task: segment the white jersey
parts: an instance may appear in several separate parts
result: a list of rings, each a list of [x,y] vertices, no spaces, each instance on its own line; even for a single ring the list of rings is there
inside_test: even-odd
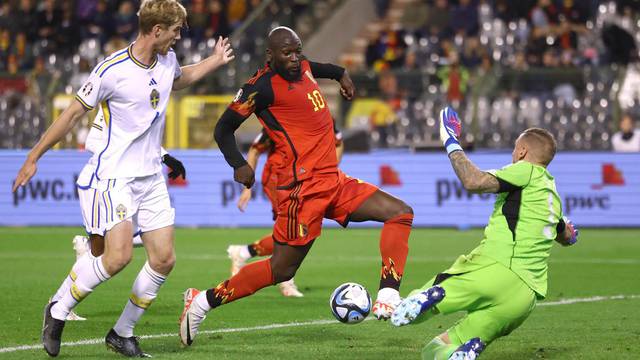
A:
[[[128,47],[115,52],[93,69],[89,78],[76,94],[76,99],[88,110],[99,107],[98,113],[87,138],[86,149],[94,153],[87,165],[95,169],[91,177],[98,179],[110,179],[140,177],[151,175],[161,171],[161,147],[164,131],[166,110],[174,80],[182,74],[174,52],[170,50],[167,55],[158,55],[151,65],[147,66],[138,61],[131,52],[133,44]]]

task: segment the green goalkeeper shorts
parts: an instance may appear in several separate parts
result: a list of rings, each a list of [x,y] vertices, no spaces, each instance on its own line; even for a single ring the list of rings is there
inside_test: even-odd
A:
[[[516,274],[501,264],[496,262],[482,268],[457,275],[445,276],[448,274],[442,274],[430,280],[424,287],[413,292],[424,291],[434,285],[440,285],[445,291],[445,297],[436,307],[438,313],[447,314],[465,310],[468,314],[447,331],[451,341],[455,344],[461,344],[475,337],[479,337],[486,345],[497,338],[508,334],[521,325],[535,307],[536,301],[536,295]]]

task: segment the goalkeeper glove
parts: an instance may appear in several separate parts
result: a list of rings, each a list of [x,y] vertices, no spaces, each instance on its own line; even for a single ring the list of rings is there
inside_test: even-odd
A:
[[[462,150],[458,139],[461,132],[461,123],[456,112],[450,107],[448,106],[440,111],[440,137],[448,154],[450,154],[455,151]]]
[[[165,154],[162,158],[162,162],[172,170],[168,175],[170,179],[174,180],[180,176],[186,180],[186,170],[182,163],[182,162],[168,154]]]
[[[563,217],[565,224],[566,229],[568,229],[570,236],[567,240],[567,244],[569,245],[573,245],[578,241],[579,229],[575,226],[571,220],[565,217]]]

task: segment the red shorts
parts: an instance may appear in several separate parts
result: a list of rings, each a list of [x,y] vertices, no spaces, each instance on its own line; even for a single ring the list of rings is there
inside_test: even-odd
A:
[[[338,173],[326,174],[319,174],[299,183],[291,189],[283,190],[277,190],[277,199],[278,211],[273,233],[275,241],[283,242],[293,246],[301,246],[320,236],[323,218],[332,219],[346,227],[348,223],[350,214],[357,210],[363,202],[379,189],[376,186],[348,176],[340,171]]]
[[[277,177],[274,173],[270,176],[263,177],[262,185],[264,193],[271,203],[272,207],[273,220],[275,221],[277,217],[277,199],[276,197]]]

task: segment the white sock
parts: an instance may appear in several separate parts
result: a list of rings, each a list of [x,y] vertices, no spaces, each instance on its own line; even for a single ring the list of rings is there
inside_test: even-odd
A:
[[[106,271],[102,262],[102,256],[96,258],[92,257],[91,258],[83,256],[78,263],[77,268],[75,272],[77,276],[76,280],[71,283],[70,290],[64,293],[57,303],[51,309],[52,316],[56,319],[64,321],[69,313],[74,307],[94,290],[97,286],[111,277]]]
[[[195,298],[192,303],[196,305],[194,308],[196,310],[196,314],[203,317],[205,316],[207,312],[211,310],[211,307],[208,302],[206,295],[206,291],[201,291]]]
[[[86,253],[86,254],[77,259],[76,260],[71,269],[69,274],[62,283],[55,294],[51,299],[52,302],[59,301],[65,293],[69,291],[73,282],[77,277],[77,273],[78,269],[83,261],[90,261],[95,258],[90,253]]]
[[[133,329],[145,311],[156,297],[160,287],[166,281],[166,276],[160,274],[152,269],[147,261],[139,273],[132,287],[132,294],[115,326],[114,331],[120,336],[125,337],[129,337],[133,336]]]
[[[143,247],[143,243],[140,234],[138,234],[133,237],[133,246],[134,248]]]

